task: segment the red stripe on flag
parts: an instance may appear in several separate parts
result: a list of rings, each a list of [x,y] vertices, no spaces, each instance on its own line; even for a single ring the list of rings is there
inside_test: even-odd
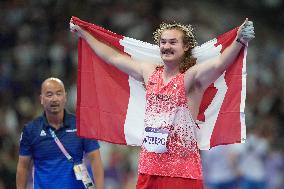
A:
[[[78,71],[77,88],[78,86],[77,95],[77,108],[76,112],[77,116],[77,126],[78,130],[77,132],[79,136],[87,138],[93,138],[110,142],[114,142],[120,144],[126,144],[124,133],[124,126],[129,100],[130,90],[128,80],[128,76],[114,67],[107,64],[96,55],[84,40],[80,39],[78,46]],[[100,39],[117,48],[123,51],[123,47],[119,45],[119,40],[123,37],[115,34],[110,35],[110,32],[94,25],[91,26],[83,23],[85,22],[73,18],[74,23],[86,29],[94,35],[98,35]]]
[[[79,18],[73,16],[72,19],[73,23],[83,28],[97,38],[103,41],[107,44],[118,49],[119,51],[124,52],[124,48],[120,45],[119,40],[124,38],[123,37],[123,36],[112,32],[96,25],[92,24],[89,23],[79,19]]]

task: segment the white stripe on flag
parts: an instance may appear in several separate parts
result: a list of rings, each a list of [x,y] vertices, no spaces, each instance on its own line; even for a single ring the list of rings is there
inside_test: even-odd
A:
[[[211,103],[205,111],[204,113],[205,117],[205,122],[197,122],[201,129],[197,130],[198,146],[200,150],[207,150],[211,148],[210,143],[211,138],[219,113],[221,107],[226,94],[228,88],[227,88],[224,76],[225,72],[215,81],[214,85],[217,89],[217,93],[213,99]]]
[[[214,83],[214,87],[218,88],[217,89],[217,93],[212,101],[204,113],[205,117],[205,122],[198,122],[200,129],[196,132],[198,140],[198,145],[199,149],[204,150],[210,149],[210,141],[217,118],[228,88],[227,87],[224,76],[225,76],[225,71]],[[198,47],[193,50],[193,56],[198,58],[197,59],[197,63],[202,63],[206,62],[205,60],[221,55],[220,50],[221,52],[222,47],[223,46],[219,45],[216,47],[213,45],[217,43],[217,39],[214,39]]]
[[[129,76],[130,95],[128,107],[124,126],[124,131],[126,143],[128,145],[142,145],[142,138],[144,130],[145,104],[146,106],[145,91],[141,83],[136,81],[136,80]]]
[[[144,120],[145,114],[146,98],[145,100],[146,95],[145,90],[141,82],[137,81],[131,77],[129,77],[130,95],[126,118],[124,126],[124,130],[125,138],[127,145],[142,145],[142,138],[144,130]],[[146,61],[151,62],[161,62],[161,59],[159,55],[159,49],[157,46],[137,40],[131,38],[125,37],[120,40],[120,45],[124,46],[124,52],[130,55],[133,59]]]

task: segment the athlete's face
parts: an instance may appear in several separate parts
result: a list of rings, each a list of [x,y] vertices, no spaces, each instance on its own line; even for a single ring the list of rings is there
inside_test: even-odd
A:
[[[41,98],[41,103],[43,106],[46,113],[47,114],[58,114],[63,112],[66,101],[66,93],[63,84],[55,80],[48,80],[44,82],[42,86],[40,98]]]
[[[183,41],[183,32],[176,29],[169,29],[171,30],[166,30],[162,32],[160,40],[160,52],[162,60],[166,63],[167,62],[174,62],[179,63],[182,61],[185,51],[189,50],[188,49],[188,47],[185,47]]]

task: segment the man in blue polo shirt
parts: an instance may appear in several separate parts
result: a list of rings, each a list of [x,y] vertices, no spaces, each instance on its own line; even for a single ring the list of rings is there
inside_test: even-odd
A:
[[[66,101],[66,94],[63,82],[57,78],[49,78],[42,82],[40,99],[44,110],[43,114],[26,125],[23,129],[20,141],[19,159],[17,167],[17,176],[16,174],[17,189],[26,189],[28,176],[32,161],[33,159],[34,172],[33,176],[34,182],[34,189],[83,189],[84,187],[82,180],[77,180],[76,175],[79,179],[80,174],[75,175],[74,170],[74,166],[81,164],[84,156],[88,157],[93,172],[96,189],[103,189],[104,176],[98,141],[80,138],[76,134],[76,120],[74,115],[70,114],[64,109]]]

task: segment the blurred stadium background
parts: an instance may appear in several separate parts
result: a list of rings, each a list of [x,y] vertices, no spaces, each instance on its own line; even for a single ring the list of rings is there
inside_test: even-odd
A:
[[[268,189],[284,189],[284,157],[283,153],[284,145],[284,84],[284,0],[260,0],[256,1],[240,0],[221,0],[217,1],[209,0],[177,0],[173,1],[159,0],[76,0],[0,0],[0,7],[0,151],[0,189],[15,189],[15,181],[16,165],[18,157],[19,135],[24,124],[40,114],[42,110],[39,100],[40,83],[46,78],[52,76],[61,78],[65,83],[68,93],[68,99],[67,109],[75,113],[76,94],[77,37],[69,32],[69,21],[72,15],[76,16],[82,19],[102,26],[117,33],[145,41],[152,42],[152,32],[163,21],[174,21],[192,24],[200,44],[241,24],[246,17],[255,22],[256,39],[251,42],[249,46],[247,61],[248,80],[247,81],[246,120],[248,135],[248,143],[243,145],[233,145],[216,148],[208,152],[202,152],[205,181],[209,189],[212,183],[219,183],[233,179],[238,183],[244,178],[260,182],[265,181],[268,185]],[[126,147],[101,143],[101,150],[106,174],[106,189],[129,189],[134,188],[137,177],[137,167],[138,149],[134,147]],[[236,188],[243,189],[241,185]]]

